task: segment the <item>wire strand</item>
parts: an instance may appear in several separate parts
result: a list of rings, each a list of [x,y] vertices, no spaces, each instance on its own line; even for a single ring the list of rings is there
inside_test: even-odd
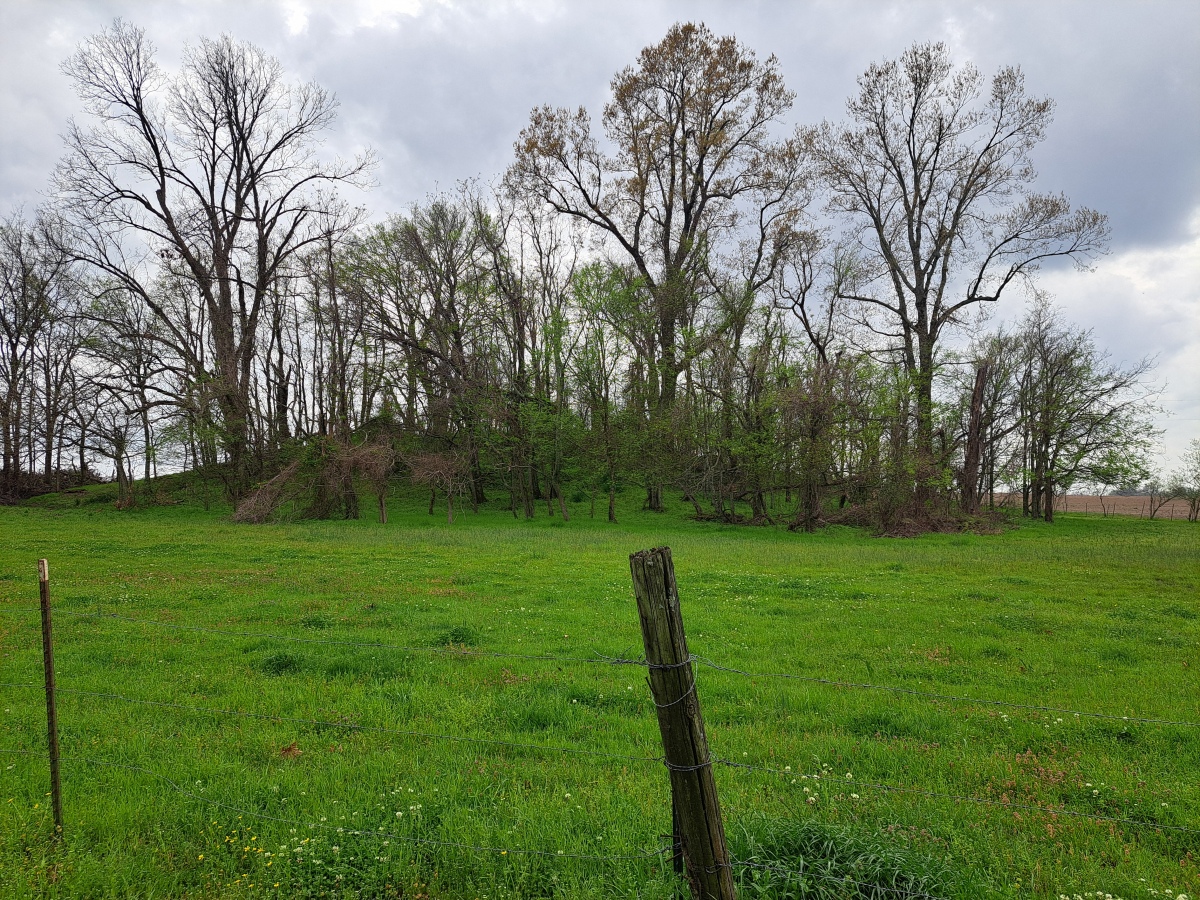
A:
[[[420,845],[429,845],[489,853],[520,855],[532,855],[568,859],[582,859],[602,861],[619,860],[635,860],[642,861],[659,857],[669,851],[670,847],[635,855],[600,855],[517,848],[496,847],[425,838],[417,838],[379,830],[371,831],[318,823],[311,823],[243,808],[201,796],[185,789],[169,777],[144,767],[79,756],[62,756],[59,760],[69,762],[84,762],[95,765],[123,769],[149,775],[164,782],[181,795],[209,805],[243,815],[248,815],[259,819],[314,829],[335,830],[342,827],[341,833],[359,836],[369,836],[399,840]],[[0,753],[28,755],[41,755],[33,751],[18,749],[0,749]]]
[[[611,854],[603,855],[521,848],[507,848],[401,835],[379,829],[372,831],[341,827],[339,834],[397,840],[420,846],[434,846],[488,854],[519,855],[606,862],[617,861],[643,861],[659,859],[680,846],[675,844],[637,854]],[[66,762],[80,762],[146,774],[163,782],[181,795],[213,807],[261,820],[313,829],[337,830],[339,826],[308,822],[247,809],[198,795],[184,788],[169,777],[144,767],[86,757],[64,756],[59,759]],[[756,868],[801,878],[812,878],[860,887],[877,889],[881,886],[841,876],[787,869],[748,861],[734,861],[729,864],[729,868]],[[926,892],[903,888],[883,886],[889,892],[932,900],[942,900]],[[36,756],[41,753],[22,749],[0,749],[0,753]]]
[[[315,645],[344,646],[450,656],[616,665],[632,665],[649,669],[674,669],[695,662],[712,669],[751,678],[769,678],[793,680],[830,686],[880,691],[941,701],[1070,715],[1076,717],[1154,725],[1200,728],[1200,722],[1085,711],[1067,708],[957,695],[863,682],[854,682],[788,673],[753,672],[719,664],[712,660],[692,654],[686,661],[674,664],[651,664],[646,661],[596,653],[587,657],[546,654],[522,654],[480,650],[466,647],[422,647],[384,643],[296,637],[268,632],[248,632],[178,624],[106,613],[55,610],[59,613],[79,618],[108,619],[146,626],[236,637],[276,640],[284,642]],[[39,607],[19,607],[7,606],[0,609],[18,609],[37,611]]]
[[[247,632],[171,623],[104,613],[58,610],[62,614],[81,618],[108,619],[146,626],[238,637],[276,640],[284,642],[318,645],[345,646],[453,656],[616,665],[632,665],[650,669],[674,669],[695,662],[712,669],[751,678],[771,678],[793,680],[830,686],[873,690],[934,700],[1072,715],[1077,717],[1155,725],[1200,728],[1200,722],[1085,711],[1066,708],[956,695],[862,682],[854,682],[788,673],[753,672],[719,664],[709,659],[692,654],[687,660],[673,664],[651,664],[646,661],[599,654],[587,657],[546,654],[522,654],[480,650],[464,647],[421,647],[373,642],[360,642],[329,639],[303,638],[266,632]],[[38,607],[8,607],[0,607],[36,611]]]
[[[671,708],[683,702],[694,694],[696,687],[696,680],[693,678],[687,690],[674,700],[660,704],[655,699],[654,704],[658,709],[666,709]]]
[[[662,757],[619,754],[585,748],[568,748],[482,738],[478,738],[358,724],[209,707],[190,706],[185,704],[126,697],[120,694],[65,688],[57,688],[58,693],[119,701],[132,704],[174,709],[214,716],[233,716],[268,721],[293,723],[375,733],[392,734],[402,736],[444,740],[462,743],[480,744],[546,752],[593,756],[628,761],[661,763]],[[35,684],[24,685],[0,684],[6,687],[39,687]]]
[[[317,638],[304,638],[265,632],[251,632],[172,623],[151,619],[143,619],[116,614],[65,610],[64,614],[80,618],[107,619],[145,626],[235,637],[275,640],[283,642],[327,646],[344,646],[371,649],[384,649],[402,652],[435,654],[458,657],[472,657],[564,662],[615,665],[627,665],[648,666],[644,661],[609,656],[597,653],[592,656],[574,656],[547,654],[526,654],[480,650],[463,646],[424,647],[392,644],[381,642],[370,642]]]
[[[772,678],[794,680],[831,686],[866,689],[938,700],[1027,710],[1070,714],[1074,716],[1146,724],[1200,728],[1200,722],[1182,721],[1081,711],[1064,708],[945,694],[927,691],[868,683],[844,681],[785,673],[756,673],[721,665],[702,657],[695,657],[698,663],[712,669],[751,678]]]
[[[799,776],[806,779],[811,778],[819,782],[842,784],[888,792],[915,794],[927,797],[996,806],[1003,808],[1035,811],[1081,819],[1189,833],[1200,834],[1200,829],[1183,826],[1167,825],[1133,819],[1092,814],[1085,812],[964,795],[960,795],[885,784],[833,777]],[[765,772],[787,777],[797,777],[794,773],[770,767],[757,766],[717,757],[713,762],[726,767]]]

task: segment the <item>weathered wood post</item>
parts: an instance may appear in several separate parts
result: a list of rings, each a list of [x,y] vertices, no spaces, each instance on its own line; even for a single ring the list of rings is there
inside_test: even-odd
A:
[[[665,547],[632,554],[630,561],[652,691],[671,783],[673,810],[687,878],[695,900],[735,900],[734,885],[714,776],[681,615],[670,549]]]
[[[38,564],[41,618],[46,699],[48,744],[52,795],[53,816],[55,825],[55,839],[61,838],[63,831],[63,823],[59,765],[59,750],[56,707],[49,583],[48,564],[47,559],[39,559]]]

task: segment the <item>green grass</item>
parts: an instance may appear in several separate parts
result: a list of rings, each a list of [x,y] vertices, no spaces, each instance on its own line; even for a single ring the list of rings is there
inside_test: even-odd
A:
[[[369,520],[238,527],[194,504],[128,511],[55,499],[0,511],[0,681],[34,688],[1,687],[3,720],[0,752],[0,894],[6,897],[139,898],[226,897],[671,898],[679,888],[663,858],[596,860],[571,856],[635,856],[662,846],[670,826],[666,772],[653,763],[343,728],[338,723],[652,758],[662,752],[643,669],[434,652],[448,647],[509,654],[640,657],[641,642],[628,574],[629,552],[670,544],[692,651],[726,666],[1122,715],[1200,722],[1200,528],[1181,522],[1070,517],[993,536],[941,535],[894,541],[839,527],[813,536],[688,522],[681,509],[657,515],[624,508],[620,526],[589,519],[514,521],[505,509],[463,514],[452,527],[413,500],[384,527]],[[977,705],[805,681],[750,678],[701,666],[697,682],[714,754],[785,774],[721,767],[715,770],[734,857],[763,867],[740,871],[742,898],[868,896],[817,878],[803,883],[778,871],[797,868],[957,897],[1109,893],[1129,899],[1200,893],[1200,836],[1154,826],[1200,827],[1200,730]],[[35,559],[51,560],[66,820],[63,846],[51,842]],[[877,789],[871,783],[1057,808],[1147,823],[1118,824]],[[70,692],[107,693],[168,704],[319,720],[317,725],[131,703]],[[248,633],[242,636],[140,625],[94,613]],[[406,838],[497,848],[484,853]],[[549,851],[548,857],[500,853],[499,848]],[[337,640],[413,648],[352,647]]]

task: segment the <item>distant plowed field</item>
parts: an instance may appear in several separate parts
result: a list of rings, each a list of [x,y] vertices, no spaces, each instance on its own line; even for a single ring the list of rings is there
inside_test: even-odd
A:
[[[1056,511],[1061,512],[1148,517],[1150,513],[1150,502],[1147,496],[1108,496],[1086,495],[1068,495],[1057,497],[1055,505]],[[1184,500],[1177,499],[1171,501],[1155,513],[1155,518],[1172,519],[1187,519],[1188,503]],[[1020,505],[1020,495],[997,495],[997,503],[1007,501],[1009,505]]]

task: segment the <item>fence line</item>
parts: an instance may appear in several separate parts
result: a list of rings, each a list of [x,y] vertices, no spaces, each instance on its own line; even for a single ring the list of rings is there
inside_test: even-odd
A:
[[[448,646],[426,647],[390,644],[381,642],[366,642],[313,638],[304,638],[265,632],[248,632],[180,624],[123,616],[118,614],[55,609],[57,615],[68,615],[81,619],[109,619],[138,625],[235,637],[267,639],[291,643],[381,649],[414,653],[427,653],[451,656],[551,661],[613,665],[630,665],[645,666],[644,661],[609,656],[597,653],[589,657],[542,654],[526,654],[480,650],[465,646]],[[29,609],[37,611],[39,607],[21,607],[9,605],[0,609]]]
[[[294,637],[265,632],[245,632],[177,624],[105,613],[89,613],[67,610],[55,610],[61,615],[65,614],[80,618],[107,619],[147,626],[228,636],[276,640],[293,643],[357,647],[452,656],[584,663],[614,666],[618,665],[649,666],[645,660],[599,654],[587,657],[509,653],[452,647],[420,647],[382,643]],[[791,673],[753,672],[719,664],[707,658],[693,654],[690,660],[712,669],[751,678],[767,678],[793,680],[830,686],[880,691],[932,700],[1042,712],[1067,714],[1075,717],[1153,725],[1200,728],[1199,722],[1086,711],[1067,708],[949,694],[888,685],[847,681]],[[38,611],[37,607],[7,607]]]
[[[1200,834],[1200,829],[1183,826],[1168,825],[1126,818],[1100,815],[1067,809],[1017,803],[996,799],[929,791],[923,789],[890,785],[885,783],[867,782],[851,779],[842,779],[835,776],[818,776],[800,775],[784,770],[747,764],[717,757],[713,762],[727,767],[766,772],[787,777],[815,780],[819,783],[836,783],[888,792],[905,793],[929,797],[1030,811],[1035,811],[1075,818],[1187,833]]]
[[[126,697],[118,694],[59,688],[59,692],[148,706],[176,709],[206,715],[240,717],[272,722],[283,722],[337,728],[348,730],[487,745],[542,752],[592,756],[627,761],[665,763],[664,757],[623,755],[583,748],[567,748],[483,738],[475,738],[366,725],[189,705]],[[1016,803],[989,798],[932,791],[877,782],[804,775],[777,768],[753,765],[724,758],[713,758],[711,763],[731,768],[763,772],[779,776],[816,780],[893,793],[904,793],[939,799],[1039,812],[1074,818],[1186,833],[1200,834],[1200,829],[1156,823],[1121,817],[1107,816],[1068,809]],[[35,684],[23,685],[0,683],[4,687],[39,687]]]
[[[826,678],[785,673],[757,673],[721,665],[702,657],[694,657],[695,661],[709,668],[750,678],[770,678],[794,680],[831,686],[875,690],[936,700],[1045,712],[1064,713],[1077,717],[1158,725],[1200,728],[1200,722],[1170,720],[1144,717],[1082,711],[1064,708],[946,694],[901,687],[835,680]]]
[[[463,646],[417,647],[375,642],[296,637],[268,632],[250,632],[190,625],[98,612],[60,611],[79,620],[107,620],[134,625],[257,640],[470,657],[607,665],[631,665],[649,669],[672,668],[697,663],[711,669],[750,678],[786,679],[835,687],[880,691],[934,701],[997,707],[1148,725],[1200,728],[1200,722],[1114,714],[938,693],[933,691],[780,672],[758,673],[720,664],[695,654],[671,666],[656,666],[643,659],[605,656],[596,651],[592,656],[492,652]],[[59,687],[58,693],[174,710],[214,717],[238,717],[278,723],[287,723],[539,752],[588,756],[633,762],[666,763],[663,756],[637,756],[576,747],[562,747],[486,738],[478,738],[369,725],[136,698],[113,693]],[[1126,817],[1095,814],[1070,809],[927,790],[884,783],[824,776],[794,775],[792,784],[798,784],[796,778],[863,789],[1033,812],[1093,822],[1199,835],[1200,828],[1163,824]],[[436,846],[475,852],[603,861],[652,859],[681,849],[679,843],[637,855],[602,855],[531,849],[494,847],[406,836],[382,831],[355,830],[341,826],[338,833],[386,838],[413,844]],[[330,831],[340,826],[306,822],[242,808],[193,793],[165,775],[143,767],[72,755],[63,760],[126,769],[158,779],[181,795],[214,807],[268,821]],[[731,861],[727,855],[710,873],[733,867],[774,871],[795,879],[817,879],[915,897],[940,900],[927,892],[858,881],[852,878],[805,871],[797,870],[750,861]],[[780,776],[793,776],[790,771],[714,757],[703,766],[717,765]],[[40,687],[35,683],[0,683],[0,687],[25,689]],[[0,749],[0,753],[40,756],[33,750]],[[26,610],[12,604],[0,607],[0,612]],[[673,702],[680,703],[696,688],[694,678],[688,692]]]
[[[663,757],[626,755],[584,748],[567,748],[483,738],[477,738],[340,722],[218,708],[193,706],[169,702],[126,697],[118,694],[59,687],[57,693],[119,701],[132,704],[175,709],[217,717],[226,716],[248,718],[272,722],[301,724],[357,731],[476,744],[549,752],[600,757],[628,761],[663,763]],[[39,687],[35,685],[0,684],[4,687]]]
[[[540,856],[567,859],[584,859],[601,861],[622,860],[642,861],[660,857],[674,848],[670,846],[634,855],[598,855],[531,849],[496,847],[426,838],[419,838],[378,830],[370,831],[320,823],[314,823],[272,815],[207,798],[187,790],[167,776],[143,767],[80,756],[63,756],[63,761],[78,762],[139,772],[161,780],[181,795],[211,806],[269,821],[315,829],[331,830],[341,834],[386,838],[421,845],[428,845],[487,853]],[[40,752],[21,749],[0,749],[0,753],[41,756]]]
[[[169,777],[144,767],[86,757],[66,756],[62,760],[121,769],[146,774],[163,782],[176,792],[190,799],[243,816],[315,830],[320,829],[348,835],[396,840],[420,846],[432,846],[498,855],[520,855],[605,862],[661,860],[665,855],[678,849],[678,844],[673,844],[638,854],[590,854],[522,848],[507,848],[401,835],[379,829],[370,831],[283,817],[240,807],[201,796],[184,788]],[[925,900],[944,900],[936,895],[901,887],[873,884],[848,877],[796,870],[749,861],[732,861],[731,867],[767,870],[793,877],[810,878],[846,885],[884,891]],[[39,752],[21,749],[0,749],[0,753],[40,756]]]

